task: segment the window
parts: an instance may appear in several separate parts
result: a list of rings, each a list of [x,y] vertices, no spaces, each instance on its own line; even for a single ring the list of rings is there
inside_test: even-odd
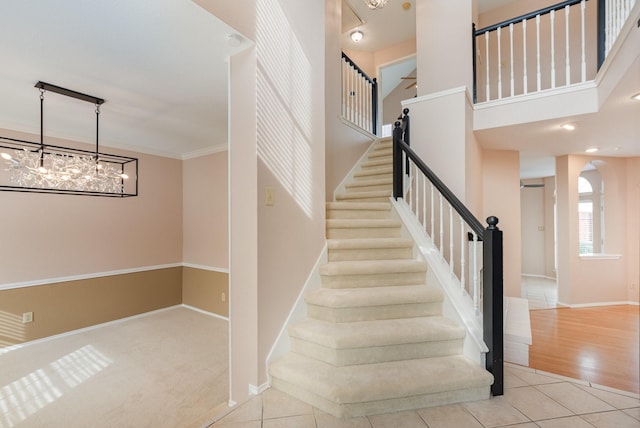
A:
[[[578,179],[578,190],[579,194],[578,213],[579,254],[582,255],[603,253],[604,245],[603,240],[604,236],[603,209],[604,203],[602,179],[597,169],[593,167],[585,168]]]

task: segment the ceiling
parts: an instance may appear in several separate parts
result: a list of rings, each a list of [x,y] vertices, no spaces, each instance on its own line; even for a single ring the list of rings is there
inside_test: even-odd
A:
[[[227,36],[235,31],[190,0],[28,0],[4,0],[2,6],[3,23],[0,27],[0,42],[3,66],[0,71],[0,127],[39,134],[39,92],[34,86],[37,81],[42,81],[105,99],[100,116],[100,145],[115,147],[179,158],[208,151],[227,143],[227,57],[249,44],[245,41],[238,47],[231,47]],[[88,103],[53,93],[46,93],[44,104],[44,135],[95,143],[95,108]]]
[[[3,24],[0,28],[0,50],[4,64],[0,69],[0,128],[39,134],[39,92],[34,86],[38,80],[106,99],[100,114],[100,145],[182,158],[210,152],[227,144],[227,58],[250,44],[245,40],[237,47],[231,47],[227,36],[238,33],[190,0],[56,0],[4,0],[2,6]],[[553,170],[553,159],[560,151],[577,150],[591,141],[622,141],[610,147],[606,153],[616,156],[640,156],[638,137],[638,107],[624,108],[630,90],[640,91],[640,62],[637,61],[598,115],[574,118],[585,126],[571,136],[557,133],[556,122],[535,123],[493,130],[480,137],[486,147],[503,148],[515,147],[522,152],[523,176],[542,176]],[[415,37],[415,0],[411,0],[409,10],[403,10],[401,0],[391,0],[383,10],[370,11],[362,0],[345,0],[364,23],[359,26],[365,33],[365,38],[358,46],[359,50],[376,50]],[[94,144],[95,140],[95,118],[93,105],[48,92],[45,96],[45,136],[60,137]],[[479,0],[479,11],[487,10],[515,0]],[[351,43],[347,29],[343,35],[345,46]],[[406,75],[411,65],[405,65],[398,76]],[[516,144],[509,137],[515,133],[521,136]]]

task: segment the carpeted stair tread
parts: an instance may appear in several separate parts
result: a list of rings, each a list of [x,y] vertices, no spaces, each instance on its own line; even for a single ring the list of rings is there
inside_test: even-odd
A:
[[[321,275],[329,276],[336,275],[366,275],[377,274],[400,273],[407,273],[426,272],[427,268],[426,261],[410,259],[408,260],[379,260],[371,261],[367,260],[349,261],[341,261],[331,262],[320,266],[319,271]]]
[[[355,188],[369,187],[376,186],[391,186],[393,183],[392,177],[384,177],[382,178],[362,178],[346,184],[345,187],[347,190]]]
[[[329,348],[339,349],[356,348],[365,348],[375,346],[386,346],[437,341],[462,340],[465,335],[465,330],[454,322],[441,316],[434,316],[430,317],[419,317],[402,319],[376,320],[345,323],[335,323],[312,319],[307,319],[293,325],[289,330],[290,336],[319,344]]]
[[[391,190],[377,190],[373,191],[353,192],[338,193],[335,198],[339,201],[352,200],[356,201],[359,200],[365,200],[379,202],[383,202],[388,200],[391,196]]]
[[[298,386],[328,400],[340,404],[359,403],[416,396],[435,393],[485,387],[491,385],[493,378],[491,374],[462,356],[438,357],[338,367],[293,353],[289,353],[271,365],[270,372],[273,377]]]
[[[392,164],[392,156],[386,156],[382,158],[373,159],[362,162],[361,167],[363,170],[371,168],[375,168],[383,166],[387,166]]]
[[[391,211],[391,204],[388,202],[327,202],[327,210],[360,210]]]
[[[427,303],[441,303],[443,299],[443,293],[439,288],[422,284],[420,285],[406,285],[386,286],[366,288],[348,288],[336,289],[320,288],[309,292],[305,294],[305,301],[309,304],[328,307],[337,308],[370,307],[390,305],[416,304]]]
[[[354,173],[354,179],[359,180],[374,176],[391,176],[393,172],[393,166],[386,166],[373,167],[362,169]]]
[[[329,250],[350,250],[369,249],[392,248],[413,248],[413,242],[411,239],[399,238],[354,238],[352,239],[327,239],[327,245]]]
[[[373,151],[368,154],[367,159],[371,160],[377,158],[381,157],[392,156],[392,147],[387,147],[389,148],[381,148]]]
[[[376,228],[401,227],[402,223],[400,221],[392,219],[327,219],[326,222],[328,228]]]

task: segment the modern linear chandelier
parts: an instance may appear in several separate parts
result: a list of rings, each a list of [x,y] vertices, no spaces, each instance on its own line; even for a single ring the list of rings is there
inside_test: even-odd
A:
[[[138,196],[138,158],[103,153],[99,153],[99,123],[100,107],[105,100],[40,81],[34,86],[40,90],[40,139],[39,143],[4,137],[0,137],[0,157],[7,167],[0,171],[0,190],[24,192],[71,194],[95,196],[120,197]],[[44,140],[44,91],[50,91],[94,104],[96,117],[96,140],[95,151],[77,149],[46,144]]]
[[[378,9],[382,8],[387,4],[388,0],[364,0],[365,4],[371,9]]]

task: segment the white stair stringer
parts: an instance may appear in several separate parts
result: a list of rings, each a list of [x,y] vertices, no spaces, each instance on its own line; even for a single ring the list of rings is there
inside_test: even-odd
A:
[[[290,351],[269,365],[271,385],[337,417],[344,418],[385,413],[489,398],[493,377],[476,362],[465,357],[463,353],[467,332],[461,324],[443,315],[444,295],[439,285],[429,285],[427,263],[419,258],[413,238],[407,240],[402,223],[393,210],[389,198],[391,194],[391,140],[384,140],[377,143],[362,160],[342,192],[335,195],[336,202],[327,203],[327,263],[317,268],[322,286],[304,294],[307,318],[289,326]]]

